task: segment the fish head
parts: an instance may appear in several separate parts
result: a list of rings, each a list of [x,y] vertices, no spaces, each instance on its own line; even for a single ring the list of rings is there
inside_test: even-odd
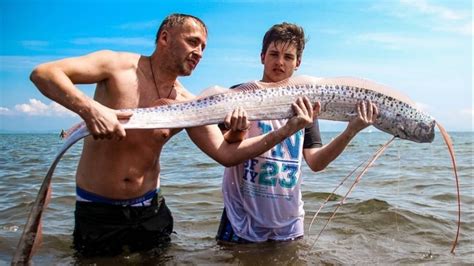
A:
[[[434,128],[436,124],[435,120],[429,116],[425,116],[417,119],[410,119],[408,120],[404,118],[397,119],[396,129],[395,136],[400,137],[398,138],[409,140],[420,143],[431,143],[434,138],[435,132]]]
[[[430,143],[434,140],[435,132],[434,128],[435,128],[436,123],[434,119],[430,121],[421,121],[417,123],[414,130],[414,134],[412,136],[412,140],[421,143]]]

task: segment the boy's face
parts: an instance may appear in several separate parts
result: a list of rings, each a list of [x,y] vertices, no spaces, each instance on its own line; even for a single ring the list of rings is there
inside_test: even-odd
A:
[[[264,72],[263,76],[262,81],[267,82],[277,82],[288,78],[292,76],[295,69],[299,66],[301,61],[297,57],[297,48],[293,43],[271,42],[265,54],[261,54],[261,61],[264,66]]]

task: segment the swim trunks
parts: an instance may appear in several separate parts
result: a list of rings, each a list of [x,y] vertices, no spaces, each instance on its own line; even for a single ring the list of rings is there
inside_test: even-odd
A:
[[[226,212],[225,208],[224,208],[221,219],[218,231],[216,236],[216,240],[221,243],[224,242],[232,243],[245,244],[255,243],[257,242],[250,241],[236,235],[228,218]],[[302,236],[298,236],[298,237],[286,239],[287,240],[275,240],[269,239],[265,242],[284,242],[302,239],[304,237]]]
[[[219,227],[216,238],[217,241],[221,241],[235,243],[243,244],[246,243],[254,243],[236,235],[229,220],[228,220],[225,208],[224,208],[221,219]]]
[[[86,202],[90,202],[103,203],[113,205],[120,205],[124,206],[126,205],[134,207],[145,206],[150,206],[153,198],[160,191],[157,189],[152,190],[139,197],[130,199],[120,200],[110,199],[82,189],[80,187],[76,187],[76,201]]]
[[[154,190],[145,194],[141,197],[124,201],[120,200],[118,201],[102,197],[79,188],[78,199],[76,202],[75,219],[75,226],[73,236],[73,246],[79,254],[86,257],[99,256],[114,256],[126,251],[132,252],[149,250],[155,248],[165,247],[170,241],[170,235],[173,230],[173,218],[170,211],[166,205],[164,198],[160,195],[159,190]]]

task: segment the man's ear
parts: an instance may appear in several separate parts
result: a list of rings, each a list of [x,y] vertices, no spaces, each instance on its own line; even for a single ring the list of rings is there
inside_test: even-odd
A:
[[[158,43],[161,43],[161,45],[166,45],[168,43],[170,36],[169,32],[167,30],[163,30],[160,34],[159,38],[158,39]]]
[[[261,63],[264,64],[265,56],[264,52],[263,54],[262,52],[260,56],[261,56]]]

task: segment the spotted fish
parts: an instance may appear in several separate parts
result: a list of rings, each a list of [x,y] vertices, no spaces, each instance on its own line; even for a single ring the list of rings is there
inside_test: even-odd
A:
[[[357,114],[355,107],[357,102],[369,99],[377,105],[380,113],[373,126],[398,138],[419,142],[432,142],[434,135],[435,120],[430,116],[417,108],[415,104],[407,97],[385,86],[366,80],[354,78],[317,78],[306,76],[300,76],[277,83],[265,83],[257,81],[243,84],[235,89],[227,92],[200,98],[186,102],[182,102],[150,108],[136,109],[129,110],[135,113],[123,127],[128,128],[180,128],[220,123],[228,112],[239,106],[246,110],[249,120],[264,120],[290,118],[293,114],[291,105],[299,96],[307,96],[312,103],[320,100],[322,108],[318,118],[323,120],[348,121]]]
[[[291,105],[298,97],[305,96],[314,104],[318,100],[321,104],[321,110],[318,119],[341,121],[348,121],[357,114],[356,103],[363,100],[370,100],[378,106],[379,114],[373,126],[398,138],[424,143],[433,141],[435,121],[431,116],[416,108],[415,104],[407,97],[385,86],[367,80],[346,77],[338,78],[318,78],[307,76],[300,76],[276,83],[267,83],[256,81],[243,84],[233,90],[197,98],[191,101],[177,102],[150,108],[127,109],[134,113],[129,120],[123,123],[124,129],[179,128],[191,127],[219,123],[223,122],[225,115],[237,107],[242,107],[246,110],[249,120],[264,120],[289,118],[294,116]],[[57,164],[66,150],[79,140],[90,134],[83,122],[68,131],[65,143],[58,153],[43,182],[33,207],[13,258],[12,264],[21,264],[28,263],[31,258],[40,226],[41,215],[45,208],[50,190],[51,177]]]

